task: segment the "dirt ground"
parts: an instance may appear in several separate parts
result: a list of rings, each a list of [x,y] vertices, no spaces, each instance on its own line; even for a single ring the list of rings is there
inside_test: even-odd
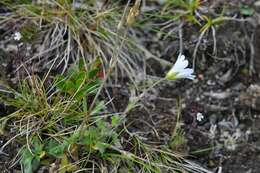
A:
[[[186,145],[182,145],[182,150],[188,151],[192,159],[215,172],[234,173],[258,173],[260,169],[260,92],[260,82],[259,78],[260,70],[259,66],[260,58],[259,54],[260,52],[260,28],[257,24],[258,18],[254,16],[243,22],[227,22],[218,29],[216,34],[217,50],[217,56],[211,56],[213,39],[207,36],[202,42],[196,64],[196,71],[197,79],[192,82],[184,81],[173,84],[166,83],[161,85],[151,94],[144,101],[150,112],[146,114],[142,112],[136,113],[133,119],[138,118],[144,120],[150,115],[150,122],[154,127],[160,131],[161,139],[169,139],[169,135],[173,132],[177,117],[173,118],[176,113],[178,99],[180,100],[182,112],[181,117],[181,127],[185,129]],[[183,33],[184,37],[184,54],[189,57],[193,56],[190,50],[194,48],[193,40],[195,43],[197,37],[193,37],[192,29],[185,25]],[[178,46],[178,42],[170,42],[164,41],[159,49],[162,53],[161,58],[169,60]],[[157,75],[163,75],[164,73],[156,63],[150,62],[150,65]],[[155,48],[158,50],[158,44],[148,43],[148,47]],[[196,118],[199,114],[204,116],[203,120],[199,122]],[[154,50],[154,54],[158,53]]]

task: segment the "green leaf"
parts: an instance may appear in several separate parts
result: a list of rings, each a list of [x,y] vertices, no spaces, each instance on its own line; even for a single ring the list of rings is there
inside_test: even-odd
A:
[[[65,83],[65,88],[64,88],[66,92],[67,92],[71,94],[72,94],[73,91],[75,91],[75,86],[73,82],[69,80],[68,79]]]
[[[40,155],[42,153],[43,149],[43,145],[39,139],[40,138],[34,137],[36,138],[33,138],[31,145],[33,146],[31,148],[32,152],[33,152],[38,155]]]
[[[223,23],[224,21],[224,20],[223,16],[219,16],[221,17],[218,17],[212,20],[212,25],[219,25]]]
[[[100,142],[97,142],[94,147],[95,150],[97,150],[102,154],[105,152],[106,148],[110,147],[109,146],[109,144]]]
[[[77,130],[77,132],[74,132],[69,138],[64,140],[67,144],[67,146],[68,146],[75,143],[79,140],[80,136],[80,134]]]
[[[85,83],[87,78],[86,77],[86,72],[82,71],[78,73],[77,74],[76,85],[75,86],[76,88],[74,89],[77,89],[82,85]]]
[[[20,163],[22,166],[24,172],[27,173],[32,173],[37,170],[40,164],[40,157],[36,155],[34,155],[30,152],[28,148],[24,148],[21,152],[22,157],[21,158]]]
[[[56,81],[55,84],[59,89],[64,90],[65,86],[65,82],[66,78],[63,76],[60,75],[56,77]]]
[[[77,93],[75,96],[76,99],[80,99],[86,97],[86,95],[92,93],[96,90],[99,85],[97,81],[94,81],[90,83],[82,87],[83,88],[79,91]]]
[[[254,13],[254,9],[251,7],[247,5],[241,5],[240,8],[240,13],[246,16],[252,16]]]
[[[80,59],[78,63],[78,66],[80,70],[84,70],[85,68],[85,64],[83,59]]]
[[[186,15],[186,17],[187,21],[191,22],[200,26],[201,25],[199,21],[198,21],[194,15],[190,14],[191,15]]]
[[[119,115],[116,115],[112,116],[112,123],[111,121],[112,125],[111,123],[112,127],[117,127],[115,126],[119,125],[120,121],[120,116]]]
[[[92,146],[96,140],[98,136],[98,134],[97,129],[96,129],[92,127],[88,129],[87,129],[84,134],[82,141],[84,145]]]
[[[88,106],[87,97],[84,97],[83,100],[83,105],[82,103],[83,107],[83,110],[86,114],[88,111]]]
[[[100,70],[100,68],[96,68],[94,69],[90,71],[89,70],[88,77],[89,78],[91,79],[95,78]]]
[[[66,147],[55,140],[53,139],[49,139],[51,140],[48,140],[45,146],[45,151],[49,154],[57,158],[61,158],[64,153],[65,148]]]
[[[87,84],[83,89],[86,93],[91,93],[95,91],[99,86],[99,82],[100,81],[97,80],[93,81]]]
[[[106,122],[105,121],[101,119],[102,120],[97,121],[96,124],[98,129],[102,131],[106,130]]]
[[[102,101],[98,102],[98,103],[95,107],[90,114],[91,115],[95,115],[101,111],[101,110],[105,108],[105,104],[104,101]]]

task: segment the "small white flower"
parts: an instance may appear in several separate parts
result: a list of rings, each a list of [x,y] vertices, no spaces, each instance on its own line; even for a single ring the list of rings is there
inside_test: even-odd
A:
[[[203,114],[199,112],[196,114],[196,117],[197,121],[201,122],[204,118]]]
[[[179,55],[176,62],[169,72],[166,75],[166,79],[171,80],[177,80],[175,79],[185,78],[193,80],[195,77],[195,75],[193,75],[193,71],[194,72],[192,68],[187,68],[188,64],[188,60],[186,60],[184,55]]]
[[[22,37],[21,33],[19,32],[15,32],[14,35],[14,40],[15,40],[19,41]]]

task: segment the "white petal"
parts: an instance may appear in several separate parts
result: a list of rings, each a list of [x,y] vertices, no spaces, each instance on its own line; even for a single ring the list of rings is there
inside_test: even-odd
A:
[[[181,54],[180,59],[182,62],[183,68],[186,68],[188,65],[188,60],[186,60],[184,55],[182,55]]]
[[[178,73],[177,78],[185,78],[189,79],[194,80],[195,76],[196,75],[188,74],[183,75],[185,74],[179,74]]]
[[[190,69],[185,69],[178,73],[178,77],[179,75],[180,77],[192,75],[192,72],[194,72]]]
[[[176,75],[178,76],[176,77],[181,78],[187,78],[193,80],[195,77],[195,75],[191,74],[194,72],[193,69],[189,68],[185,68],[187,69],[184,69]]]
[[[22,37],[21,33],[19,32],[15,32],[14,36],[14,40],[15,40],[19,41]]]
[[[189,75],[191,76],[187,76],[186,78],[192,80],[196,79],[195,78],[195,75]]]
[[[184,61],[179,62],[179,64],[176,64],[179,66],[175,67],[179,70],[182,70],[186,68],[188,65],[188,61],[186,60],[182,60]]]
[[[185,56],[183,55],[179,55],[177,59],[177,60],[181,60],[181,61],[185,60]]]
[[[195,71],[191,68],[187,68],[183,69],[180,73],[185,75],[190,74],[191,74]]]
[[[187,68],[188,64],[188,60],[186,60],[184,55],[179,55],[174,65],[171,69],[166,75],[166,77],[167,79],[172,80],[180,78],[185,78],[193,80],[195,77],[195,75],[193,75],[194,70],[190,68]]]
[[[185,56],[183,55],[182,55],[178,57],[172,69],[170,69],[174,72],[179,72],[186,68],[188,66],[188,62],[189,61],[185,60]]]

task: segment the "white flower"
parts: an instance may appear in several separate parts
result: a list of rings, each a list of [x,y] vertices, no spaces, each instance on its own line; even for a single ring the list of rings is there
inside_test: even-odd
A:
[[[174,80],[182,78],[185,78],[193,80],[195,77],[195,75],[191,74],[194,72],[192,68],[187,68],[188,64],[188,60],[186,60],[184,55],[179,55],[176,62],[169,72],[166,75],[166,79],[170,80]]]
[[[203,114],[199,112],[196,114],[196,117],[197,121],[201,122],[204,118]]]
[[[15,32],[14,35],[14,40],[15,40],[19,41],[22,37],[21,33],[19,32]]]

